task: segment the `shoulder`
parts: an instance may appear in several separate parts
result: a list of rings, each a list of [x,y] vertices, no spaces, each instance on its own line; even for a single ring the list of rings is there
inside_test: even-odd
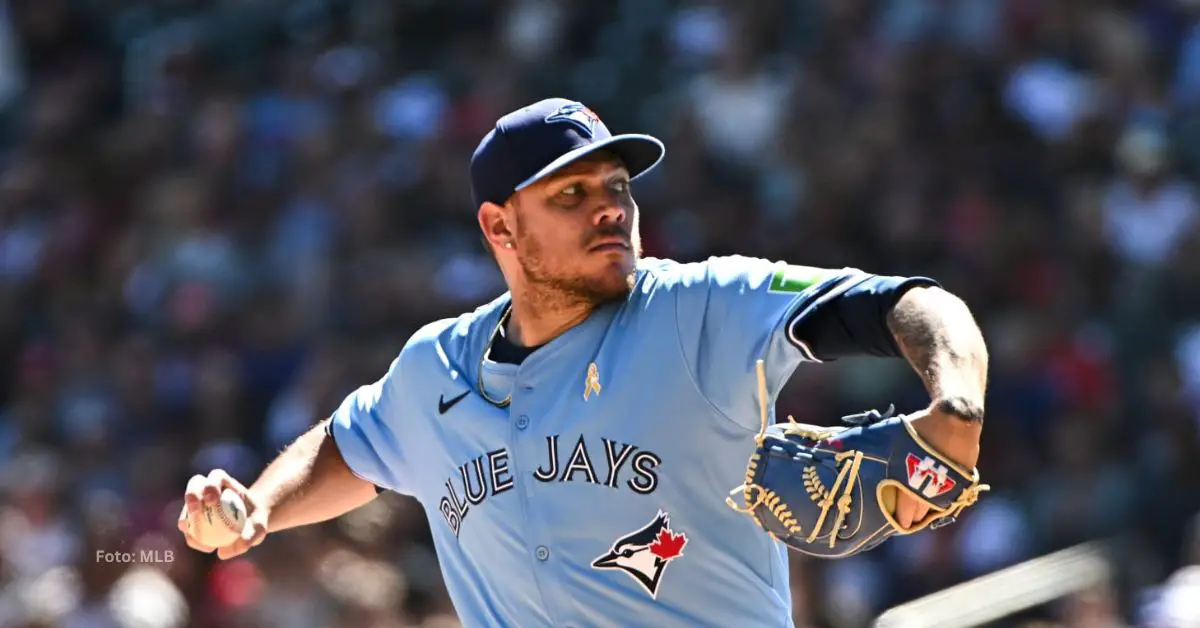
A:
[[[643,276],[647,284],[662,288],[684,288],[702,285],[735,283],[741,281],[761,281],[787,266],[784,262],[739,255],[728,255],[724,256],[711,256],[705,259],[691,262],[680,262],[668,259],[648,258],[639,261],[639,274]]]
[[[415,331],[409,338],[402,349],[399,358],[404,360],[438,351],[439,346],[443,344],[449,339],[454,337],[455,331],[464,315],[458,317],[438,319],[425,324]]]
[[[768,290],[815,282],[827,275],[843,272],[848,269],[831,270],[792,264],[783,261],[740,255],[710,256],[703,260],[684,263],[664,259],[648,258],[639,265],[639,270],[643,276],[639,282],[643,290],[662,290],[684,293],[707,293],[715,291],[747,292],[762,289]]]
[[[443,370],[453,371],[457,366],[469,360],[471,355],[479,353],[494,331],[504,310],[509,302],[510,296],[506,293],[472,310],[455,316],[435,320],[422,326],[411,335],[402,349],[397,361],[402,365],[418,363],[425,372],[436,373]]]

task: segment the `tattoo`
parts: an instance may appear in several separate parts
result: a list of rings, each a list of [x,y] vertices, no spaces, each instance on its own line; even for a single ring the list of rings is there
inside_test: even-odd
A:
[[[955,295],[936,287],[917,287],[907,291],[888,314],[887,323],[902,353],[920,377],[939,411],[969,420],[982,420],[986,385],[988,356],[984,339],[968,307]]]

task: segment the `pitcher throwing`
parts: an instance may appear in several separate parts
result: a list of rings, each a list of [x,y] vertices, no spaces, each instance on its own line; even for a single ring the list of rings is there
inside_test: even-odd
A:
[[[501,117],[471,157],[470,178],[479,227],[505,278],[509,291],[469,313],[431,323],[414,333],[379,379],[352,392],[331,416],[297,439],[248,488],[219,469],[189,481],[180,529],[190,513],[228,486],[241,493],[250,513],[241,539],[226,547],[189,546],[228,558],[247,552],[268,534],[337,517],[389,490],[415,498],[425,510],[450,596],[464,626],[687,626],[791,626],[791,602],[787,563],[789,547],[830,558],[866,550],[891,535],[917,532],[957,514],[974,500],[988,358],[983,339],[966,305],[929,278],[882,276],[850,268],[824,269],[738,256],[688,263],[642,257],[632,182],[664,159],[663,143],[647,135],[612,135],[596,114],[579,102],[548,98]],[[800,362],[825,362],[854,354],[908,360],[930,393],[930,405],[905,417],[874,416],[847,430],[773,423],[773,402]]]

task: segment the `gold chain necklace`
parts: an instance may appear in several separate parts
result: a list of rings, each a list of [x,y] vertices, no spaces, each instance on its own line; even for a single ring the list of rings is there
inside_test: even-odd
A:
[[[500,408],[505,408],[511,403],[512,395],[511,388],[507,397],[498,402],[490,398],[486,392],[483,378],[484,366],[484,362],[489,354],[495,339],[508,319],[512,310],[511,303],[501,316],[483,351],[479,360],[477,376],[477,384],[478,390],[482,398],[489,403]]]

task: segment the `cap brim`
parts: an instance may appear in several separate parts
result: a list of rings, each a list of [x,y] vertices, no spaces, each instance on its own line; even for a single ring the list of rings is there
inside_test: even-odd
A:
[[[608,150],[620,158],[629,172],[631,180],[643,175],[657,165],[665,155],[665,147],[661,141],[652,136],[641,134],[621,134],[572,150],[556,159],[529,178],[515,187],[513,191],[519,191],[546,177],[567,165],[585,156],[602,149]]]

